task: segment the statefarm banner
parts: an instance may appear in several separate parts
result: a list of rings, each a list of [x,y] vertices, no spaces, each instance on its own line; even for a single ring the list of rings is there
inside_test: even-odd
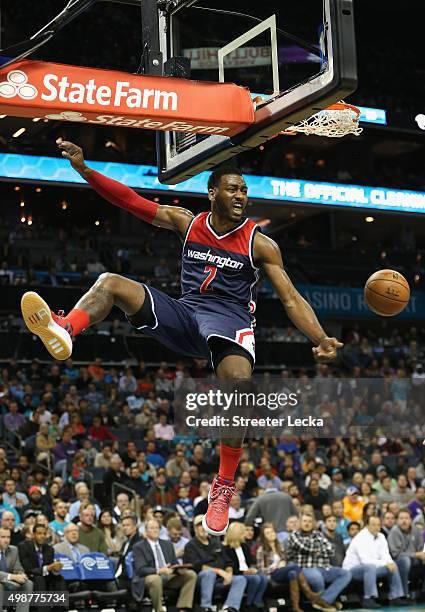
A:
[[[0,71],[0,113],[5,115],[107,125],[111,125],[146,129],[232,136],[244,130],[254,122],[254,112],[249,90],[234,84],[222,84],[164,77],[135,75],[123,72],[33,61],[21,61]]]

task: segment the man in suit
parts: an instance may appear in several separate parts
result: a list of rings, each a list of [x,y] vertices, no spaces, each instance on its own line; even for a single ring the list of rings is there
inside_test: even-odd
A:
[[[79,543],[79,527],[73,523],[69,523],[64,529],[64,540],[54,546],[54,551],[65,555],[77,562],[79,562],[82,555],[90,552],[88,547]]]
[[[79,527],[73,523],[69,523],[64,529],[64,540],[54,546],[54,552],[62,554],[72,559],[77,564],[79,563],[82,555],[90,552],[88,547],[78,543],[79,537]],[[84,589],[84,582],[78,581],[67,581],[66,586],[67,590],[74,592],[79,591]]]
[[[33,590],[33,584],[28,578],[20,562],[17,547],[10,545],[11,533],[9,529],[1,527],[0,530],[0,610],[3,610],[4,591],[18,591],[30,594]],[[30,607],[28,603],[17,603],[15,608],[16,612],[29,612]]]
[[[32,581],[34,586],[34,591],[46,591],[50,590],[65,591],[65,581],[58,573],[62,567],[62,563],[58,561],[54,561],[54,548],[50,545],[46,544],[47,534],[47,528],[43,525],[35,525],[33,531],[33,540],[25,541],[18,545],[19,557],[25,571]]]
[[[139,602],[143,597],[145,585],[148,590],[155,612],[165,612],[162,605],[163,587],[180,589],[177,604],[178,611],[192,609],[197,577],[196,573],[190,569],[173,569],[173,566],[178,564],[172,543],[166,540],[159,540],[160,525],[156,519],[152,519],[146,522],[145,539],[133,547],[134,565],[134,575],[132,583],[132,590],[134,598]]]
[[[127,573],[127,569],[125,561],[127,555],[131,552],[136,544],[142,540],[138,532],[138,520],[137,516],[133,514],[122,519],[121,526],[122,531],[126,538],[126,540],[121,549],[115,576],[119,579],[119,589],[130,589],[130,580]]]

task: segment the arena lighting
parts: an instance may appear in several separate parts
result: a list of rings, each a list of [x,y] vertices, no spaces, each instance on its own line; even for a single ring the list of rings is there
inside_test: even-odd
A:
[[[37,192],[35,193],[41,193],[42,189],[41,187],[37,187],[35,191]]]
[[[20,207],[24,207],[25,205],[25,201],[21,201],[20,203]]]
[[[20,191],[20,187],[19,186],[15,186],[14,189],[14,191]]]
[[[28,216],[27,224],[30,226],[33,222],[31,214],[30,216]]]
[[[27,129],[23,127],[19,129],[12,135],[13,138],[17,138],[23,134],[26,130]]]
[[[25,215],[24,217],[23,215],[20,220],[21,220],[22,223],[25,223],[26,219]]]
[[[62,210],[66,210],[68,206],[68,203],[66,201],[62,201],[61,206]]]
[[[100,225],[100,221],[96,220],[95,223],[96,226],[99,226]]]
[[[365,222],[370,223],[374,222],[374,217],[370,216],[366,216],[368,217],[365,217]]]
[[[41,118],[36,118],[38,117],[32,119],[33,122],[37,122],[41,120]]]
[[[0,119],[3,119],[7,117],[7,115],[0,115]]]

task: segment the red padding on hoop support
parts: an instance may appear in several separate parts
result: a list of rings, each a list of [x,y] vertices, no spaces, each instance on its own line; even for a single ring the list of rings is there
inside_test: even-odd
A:
[[[254,110],[248,89],[237,85],[192,81],[167,77],[141,76],[122,72],[32,61],[22,61],[0,71],[0,113],[7,115],[130,127],[134,128],[232,136],[244,130],[254,122]]]

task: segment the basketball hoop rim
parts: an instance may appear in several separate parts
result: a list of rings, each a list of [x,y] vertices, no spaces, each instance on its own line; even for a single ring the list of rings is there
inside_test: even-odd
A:
[[[360,109],[355,106],[341,101],[342,102],[337,102],[331,105],[325,109],[323,110],[338,110],[340,111],[345,110],[349,110],[353,111],[356,115],[356,119],[352,120],[355,121],[360,117],[361,113]]]

